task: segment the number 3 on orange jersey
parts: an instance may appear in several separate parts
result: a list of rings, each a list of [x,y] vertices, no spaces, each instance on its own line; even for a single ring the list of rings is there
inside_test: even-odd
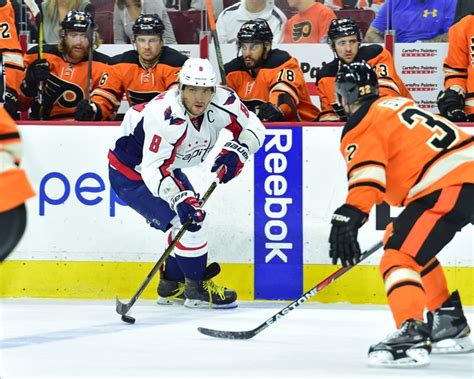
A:
[[[426,144],[434,150],[439,151],[449,148],[455,145],[459,140],[459,135],[456,127],[448,121],[425,112],[418,108],[408,107],[402,110],[399,114],[400,120],[410,129],[412,129],[418,125],[422,125],[432,131],[433,134]]]

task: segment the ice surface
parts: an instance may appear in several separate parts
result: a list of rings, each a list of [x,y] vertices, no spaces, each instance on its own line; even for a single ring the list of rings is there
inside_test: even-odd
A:
[[[139,301],[132,309],[131,315],[138,319],[134,325],[125,324],[115,312],[115,302],[96,301],[0,299],[0,375],[2,379],[14,377],[118,377],[189,378],[199,377],[240,378],[405,378],[474,378],[474,354],[444,356],[432,355],[430,367],[415,369],[375,369],[367,367],[366,356],[369,345],[378,342],[395,328],[387,306],[367,306],[306,304],[294,310],[250,340],[220,340],[202,335],[197,330],[198,326],[228,330],[249,330],[259,325],[289,303],[240,303],[239,308],[232,310],[205,310],[187,309],[182,306],[160,306],[148,301]],[[474,325],[474,310],[468,306],[466,313],[471,325]]]

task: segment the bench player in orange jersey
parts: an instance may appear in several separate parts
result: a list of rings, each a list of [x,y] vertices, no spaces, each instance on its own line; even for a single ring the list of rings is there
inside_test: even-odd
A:
[[[336,93],[349,118],[342,133],[340,150],[347,164],[348,192],[346,203],[337,209],[333,215],[330,237],[330,255],[334,264],[339,260],[344,266],[358,263],[360,255],[357,233],[366,220],[373,205],[386,201],[391,205],[405,208],[387,229],[384,239],[384,253],[380,262],[380,272],[384,281],[389,304],[398,330],[383,341],[369,348],[369,364],[373,366],[419,366],[428,364],[431,348],[435,352],[466,352],[474,349],[469,336],[470,330],[463,312],[458,292],[449,293],[443,270],[436,256],[464,226],[474,222],[474,138],[443,117],[422,110],[410,99],[399,97],[380,97],[376,72],[365,62],[354,62],[341,68],[336,77]],[[425,306],[428,310],[428,323],[423,322]]]
[[[20,106],[18,96],[18,90],[23,79],[25,70],[23,60],[23,52],[18,37],[15,19],[15,11],[11,0],[0,0],[0,61],[3,61],[5,71],[6,83],[6,90],[4,96],[4,106],[6,111],[15,119],[19,119],[19,112]]]
[[[85,98],[88,86],[88,69],[89,43],[87,32],[90,28],[95,29],[95,23],[90,13],[73,9],[69,11],[61,23],[60,40],[59,45],[44,45],[43,60],[38,57],[38,45],[29,50],[25,56],[25,63],[27,70],[25,77],[20,89],[23,97],[22,101],[25,108],[31,106],[31,119],[74,119],[77,106],[81,100]],[[94,43],[92,56],[91,89],[95,88],[101,81],[108,79],[103,76],[109,59],[107,55],[94,51],[100,44],[100,36],[94,31]]]
[[[467,121],[474,122],[474,13],[464,17],[450,28],[448,34],[449,38],[448,53],[445,59],[444,63],[445,83],[444,81],[445,90],[440,93],[438,97],[438,107],[442,115],[455,122],[460,122]]]
[[[91,103],[84,100],[78,105],[79,120],[109,120],[114,118],[122,99],[123,93],[125,93],[130,106],[150,101],[152,98],[178,84],[178,74],[187,57],[176,50],[163,45],[163,35],[165,28],[163,22],[157,14],[142,14],[137,19],[132,27],[133,35],[133,43],[136,50],[131,50],[113,57],[107,73],[107,79],[100,83],[98,87],[92,92]]]
[[[263,121],[315,121],[319,113],[319,109],[312,103],[304,77],[297,60],[286,52],[278,49],[272,49],[272,42],[273,34],[267,22],[263,19],[256,19],[245,22],[242,26],[237,35],[239,51],[243,54],[225,65],[227,85],[236,91],[241,100]]]
[[[25,230],[26,224],[26,212],[25,201],[35,195],[34,191],[27,178],[25,171],[19,167],[21,156],[21,139],[14,121],[6,111],[2,105],[0,105],[0,262],[5,260],[20,240]]]
[[[321,111],[318,121],[345,121],[346,117],[342,108],[338,105],[335,95],[334,84],[337,72],[341,65],[357,61],[365,60],[373,67],[375,68],[379,79],[380,95],[412,97],[409,93],[396,71],[393,59],[389,51],[376,44],[360,46],[362,38],[360,29],[356,22],[349,18],[334,19],[330,25],[328,33],[328,41],[335,55],[335,59],[328,63],[323,63],[322,67],[317,71],[316,82],[316,90],[321,102]]]

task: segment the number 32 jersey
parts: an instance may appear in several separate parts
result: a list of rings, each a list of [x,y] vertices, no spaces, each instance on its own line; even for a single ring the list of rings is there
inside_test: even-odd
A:
[[[112,167],[118,170],[130,180],[143,180],[153,195],[160,197],[160,185],[162,180],[170,176],[180,188],[179,180],[175,178],[173,171],[198,165],[205,160],[217,141],[220,131],[226,129],[232,133],[232,137],[242,143],[249,141],[248,145],[250,154],[254,154],[263,143],[265,136],[265,128],[259,119],[243,105],[233,90],[218,86],[214,97],[202,116],[191,118],[182,104],[178,88],[174,88],[157,96],[148,103],[136,105],[128,110],[122,123],[123,136],[117,140],[115,147],[109,154],[109,161]]]
[[[399,97],[383,97],[364,103],[351,117],[344,128],[341,140],[341,152],[347,164],[348,190],[347,202],[368,214],[373,205],[385,201],[394,206],[405,206],[414,200],[441,188],[462,183],[474,183],[474,141],[473,136],[464,132],[454,124],[442,117],[425,111],[418,107],[413,100]]]

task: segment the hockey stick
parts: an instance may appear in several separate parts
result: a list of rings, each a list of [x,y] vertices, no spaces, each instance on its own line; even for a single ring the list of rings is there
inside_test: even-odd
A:
[[[133,296],[128,303],[122,303],[119,299],[117,295],[116,300],[116,312],[123,316],[130,310],[149,283],[153,278],[159,270],[162,265],[171,253],[176,245],[180,240],[192,222],[190,218],[181,228],[170,244],[149,273],[137,291]],[[201,207],[205,204],[217,186],[218,180],[225,172],[221,169],[218,174],[217,178],[210,186],[201,199]]]
[[[297,299],[288,305],[254,329],[247,331],[224,331],[199,327],[198,331],[206,335],[213,337],[225,339],[235,339],[246,340],[255,336],[272,324],[308,300],[326,287],[338,278],[357,265],[342,267],[340,268],[321,282],[302,295]],[[360,261],[361,262],[371,255],[383,246],[383,243],[380,241],[362,254]]]
[[[219,41],[216,29],[216,25],[214,13],[212,4],[211,0],[206,0],[207,11],[208,19],[211,31],[211,35],[214,42],[215,51],[221,77],[222,84],[226,85],[226,79],[223,60]]]
[[[44,32],[43,21],[42,7],[41,6],[42,0],[25,0],[25,3],[30,10],[33,16],[37,25],[38,31],[38,59],[43,59]],[[38,96],[39,110],[38,112],[39,120],[43,120],[43,89],[44,83],[41,81],[38,86]]]
[[[87,79],[87,84],[85,98],[88,102],[90,99],[91,92],[92,86],[92,70],[93,54],[93,50],[95,39],[95,32],[91,22],[88,26],[86,31],[87,37],[89,44],[88,54]]]

